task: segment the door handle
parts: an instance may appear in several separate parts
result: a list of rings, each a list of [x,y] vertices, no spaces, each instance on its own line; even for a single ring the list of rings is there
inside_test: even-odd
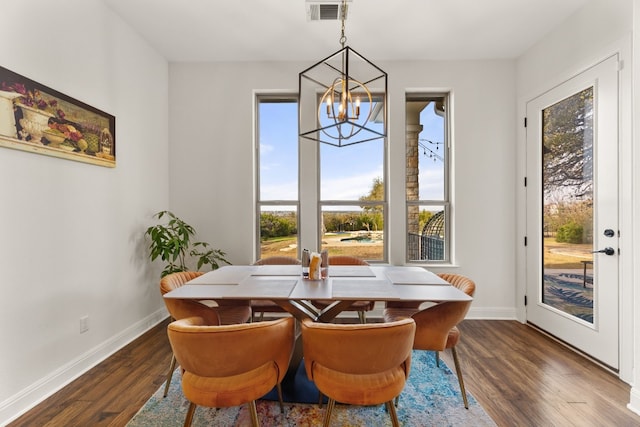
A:
[[[614,249],[610,247],[606,247],[606,248],[596,251],[591,252],[594,253],[603,253],[609,256],[611,256],[615,254],[615,250]]]

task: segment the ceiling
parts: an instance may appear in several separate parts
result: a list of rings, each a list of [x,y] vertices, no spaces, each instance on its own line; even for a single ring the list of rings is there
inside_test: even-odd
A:
[[[347,44],[370,60],[453,60],[515,58],[591,0],[350,0],[346,25]],[[169,61],[317,61],[340,49],[340,21],[307,21],[306,0],[102,0],[136,30],[149,44]]]

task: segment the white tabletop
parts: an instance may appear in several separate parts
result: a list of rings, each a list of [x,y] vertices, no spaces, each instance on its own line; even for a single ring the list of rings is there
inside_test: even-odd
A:
[[[472,298],[431,272],[421,267],[411,266],[329,266],[329,279],[314,281],[301,278],[301,266],[286,266],[266,265],[264,266],[225,266],[207,273],[164,295],[165,298],[193,299],[255,299],[286,300],[303,300],[326,299],[332,300],[423,301],[443,302],[448,301],[466,301]]]

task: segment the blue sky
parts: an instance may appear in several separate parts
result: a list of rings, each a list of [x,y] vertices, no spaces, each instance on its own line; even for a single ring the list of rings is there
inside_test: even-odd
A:
[[[298,165],[297,136],[298,115],[296,103],[260,103],[260,172],[261,200],[297,200],[298,195],[297,184]],[[374,179],[383,176],[383,162],[382,139],[340,148],[321,143],[321,199],[326,200],[356,200],[370,192]],[[421,148],[420,161],[420,199],[442,199],[443,177],[442,162],[423,155]],[[444,141],[443,119],[433,113],[432,104],[422,112],[421,120],[424,128],[420,138],[440,142]],[[434,151],[442,156],[443,146]],[[303,139],[302,143],[315,143]],[[436,147],[426,142],[431,149]]]

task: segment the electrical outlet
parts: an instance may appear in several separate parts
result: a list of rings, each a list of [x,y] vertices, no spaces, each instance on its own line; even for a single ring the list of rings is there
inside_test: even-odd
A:
[[[83,333],[88,331],[89,329],[89,318],[88,316],[84,316],[80,318],[80,333]]]

